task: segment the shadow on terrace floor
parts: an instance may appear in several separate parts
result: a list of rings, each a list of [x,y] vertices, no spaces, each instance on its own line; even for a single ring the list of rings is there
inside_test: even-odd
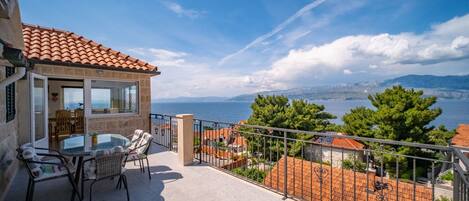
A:
[[[142,173],[138,167],[133,165],[133,161],[126,164],[127,171],[125,173],[128,179],[130,199],[133,200],[154,200],[156,201],[165,200],[161,193],[165,187],[164,183],[171,182],[182,178],[181,174],[174,171],[169,167],[160,163],[157,166],[154,154],[165,151],[153,145],[152,151],[152,155],[150,158],[150,171],[152,175],[152,180],[148,180],[148,172]],[[36,201],[57,201],[70,200],[70,196],[73,189],[66,178],[59,179],[37,183],[35,188],[34,199]],[[98,201],[108,201],[125,200],[126,194],[125,189],[116,190],[117,179],[111,180],[103,180],[95,184],[93,188],[93,200]],[[18,200],[25,200],[26,196],[27,182],[29,178],[25,169],[24,168],[20,168],[6,197],[5,200],[17,201]],[[84,201],[89,199],[89,187],[91,180],[85,183]]]
[[[200,200],[209,201],[240,201],[245,200],[268,201],[282,200],[282,196],[224,173],[202,164],[196,164],[184,167],[178,164],[178,158],[176,153],[169,151],[158,145],[152,143],[151,154],[149,157],[152,180],[148,180],[148,172],[141,173],[138,167],[134,166],[132,162],[128,163],[126,175],[128,179],[130,199],[133,201],[158,201],[162,200],[175,201],[196,201]],[[39,183],[35,190],[34,201],[65,201],[70,200],[71,186],[65,178],[59,180],[55,180]],[[125,189],[115,190],[116,180],[105,180],[95,184],[93,192],[93,201],[126,201]],[[20,169],[5,200],[10,201],[24,200],[27,186],[27,181],[28,177],[24,169]],[[90,181],[85,184],[85,200],[88,200],[89,196],[88,190]]]

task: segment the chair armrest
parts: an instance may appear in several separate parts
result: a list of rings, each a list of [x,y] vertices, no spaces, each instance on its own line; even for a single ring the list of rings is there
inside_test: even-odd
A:
[[[51,162],[43,161],[30,160],[26,160],[27,164],[28,163],[45,164],[54,165],[65,167],[67,166],[62,163]]]
[[[50,152],[54,152],[60,155],[60,152],[58,150],[46,148],[35,147],[34,149],[41,150],[45,150]]]
[[[54,154],[41,153],[37,153],[38,156],[45,156],[54,157],[60,159],[60,161],[66,164],[69,163],[69,160],[63,156],[62,155]]]
[[[36,147],[35,149],[40,150],[45,150],[53,153],[37,153],[37,155],[41,156],[45,156],[54,157],[60,159],[62,162],[67,163],[69,162],[67,158],[66,158],[62,155],[61,155],[59,151],[53,149],[43,148]]]

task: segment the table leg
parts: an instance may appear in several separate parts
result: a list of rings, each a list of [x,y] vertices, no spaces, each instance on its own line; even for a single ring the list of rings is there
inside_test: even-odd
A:
[[[83,157],[84,156],[79,156],[78,158],[78,162],[76,170],[75,177],[74,181],[76,185],[78,190],[80,190],[81,185],[79,185],[82,169]],[[75,191],[74,193],[73,191],[71,200],[74,201],[75,199]],[[84,196],[82,195],[81,195],[82,197]],[[81,182],[83,182],[82,180]]]

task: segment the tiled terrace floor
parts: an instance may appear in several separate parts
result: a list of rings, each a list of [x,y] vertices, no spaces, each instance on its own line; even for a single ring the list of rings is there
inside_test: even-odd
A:
[[[182,167],[177,164],[177,155],[171,151],[166,151],[157,145],[153,145],[151,151],[150,162],[152,177],[149,181],[147,173],[143,174],[140,170],[131,163],[127,164],[128,170],[126,173],[128,179],[130,196],[132,201],[157,201],[161,200],[176,201],[241,201],[245,200],[268,201],[282,200],[282,196],[234,177],[209,167],[200,165]],[[71,186],[64,177],[64,179],[55,180],[38,183],[35,190],[34,201],[63,201],[70,200]],[[94,185],[93,201],[111,201],[126,200],[125,195],[125,190],[115,190],[115,185],[118,180],[105,180]],[[10,201],[24,200],[27,186],[27,175],[24,169],[20,169],[5,200]],[[85,200],[88,200],[88,181],[85,185]]]

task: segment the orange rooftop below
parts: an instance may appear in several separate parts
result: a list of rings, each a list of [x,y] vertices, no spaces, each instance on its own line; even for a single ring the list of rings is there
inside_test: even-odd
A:
[[[460,124],[456,130],[456,134],[455,135],[452,139],[451,144],[453,145],[465,147],[469,147],[469,124]]]

